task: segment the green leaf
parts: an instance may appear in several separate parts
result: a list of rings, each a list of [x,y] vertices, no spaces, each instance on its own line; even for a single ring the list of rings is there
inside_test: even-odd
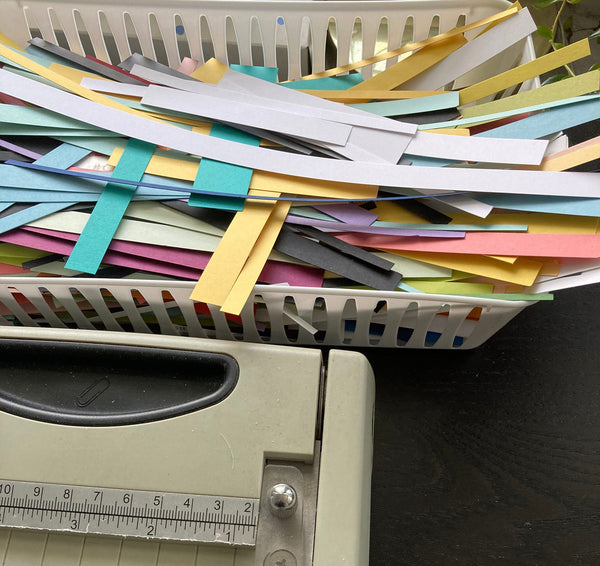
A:
[[[566,44],[556,42],[558,43],[553,42],[552,45],[555,50],[558,50],[564,47],[565,45]]]
[[[598,70],[600,69],[600,62],[599,62],[590,67],[589,71],[593,71]]]
[[[542,9],[547,7],[553,4],[562,1],[560,0],[536,0],[534,4],[535,8]]]
[[[546,26],[540,25],[537,29],[539,35],[546,39],[551,40],[553,40],[553,35],[551,29]]]
[[[589,39],[596,39],[600,38],[600,27],[599,29],[592,33],[589,37]]]
[[[580,0],[567,0],[567,3],[572,4],[577,4],[582,1]]]
[[[544,81],[543,80],[542,86],[558,82],[565,79],[569,78],[569,75],[564,74],[560,74],[558,75],[554,75],[548,78]]]

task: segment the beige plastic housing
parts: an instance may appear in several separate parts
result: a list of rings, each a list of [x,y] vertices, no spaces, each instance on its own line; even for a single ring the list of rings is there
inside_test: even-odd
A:
[[[240,366],[239,382],[233,392],[221,403],[189,414],[151,423],[114,427],[80,427],[43,423],[0,412],[0,479],[243,497],[260,497],[262,474],[266,458],[311,463],[314,457],[322,362],[320,351],[314,350],[175,337],[78,330],[0,328],[0,338],[15,338],[113,344],[217,352],[232,355]],[[350,352],[330,352],[332,367],[327,384],[321,458],[322,487],[319,492],[315,564],[330,564],[330,557],[343,551],[350,556],[346,564],[363,564],[368,552],[369,499],[372,446],[373,376],[364,356]],[[183,543],[163,543],[114,537],[72,535],[0,528],[0,565],[129,566],[155,564],[159,566],[254,565],[254,550]]]

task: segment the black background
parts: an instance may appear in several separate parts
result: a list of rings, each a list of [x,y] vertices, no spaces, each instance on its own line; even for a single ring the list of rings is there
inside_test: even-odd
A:
[[[554,301],[537,303],[527,308],[479,348],[461,351],[361,349],[373,366],[377,385],[371,528],[371,565],[541,565],[545,566],[600,565],[600,286],[596,285],[556,292]],[[568,132],[573,144],[599,134],[599,121]]]

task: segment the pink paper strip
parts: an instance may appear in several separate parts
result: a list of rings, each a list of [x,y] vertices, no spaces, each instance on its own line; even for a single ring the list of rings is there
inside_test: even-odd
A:
[[[156,263],[157,272],[176,277],[196,279],[200,276],[200,272],[205,268],[211,256],[209,252],[164,247],[147,244],[113,240],[109,247],[109,251]],[[259,277],[259,281],[270,284],[285,283],[296,286],[313,287],[321,287],[323,280],[323,271],[313,267],[274,261],[268,261]],[[0,242],[6,235],[11,239],[11,243],[20,243],[16,240],[27,242],[20,245],[67,255],[71,253],[72,247],[71,243],[77,240],[78,235],[69,233],[39,228],[25,227],[21,230],[16,230],[0,236]],[[43,240],[29,241],[25,237],[34,235],[61,241],[67,246],[60,249],[47,249]],[[131,265],[131,257],[127,266],[152,272],[151,263],[145,263],[146,267],[139,265]],[[102,262],[117,265],[124,265],[121,263],[113,263],[114,256],[106,254]],[[124,260],[117,255],[119,262]]]
[[[600,258],[600,235],[561,234],[511,233],[493,233],[471,232],[466,234],[464,238],[444,240],[440,239],[420,239],[395,237],[367,234],[345,234],[337,236],[344,241],[352,244],[382,249],[428,252],[490,255],[513,256],[576,258]]]
[[[184,57],[177,71],[187,75],[191,75],[198,66],[199,61],[186,57]]]

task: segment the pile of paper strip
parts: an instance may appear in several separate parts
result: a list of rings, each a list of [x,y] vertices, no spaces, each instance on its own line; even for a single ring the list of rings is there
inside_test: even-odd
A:
[[[600,118],[600,70],[536,88],[525,86],[543,74],[591,54],[587,39],[522,64],[515,61],[481,77],[481,67],[525,40],[536,28],[529,11],[516,8],[380,56],[376,60],[400,56],[399,61],[364,81],[356,69],[374,62],[369,60],[278,85],[277,69],[185,60],[176,70],[136,54],[116,66],[77,54],[35,37],[25,49],[0,36],[0,274],[8,276],[94,276],[198,280],[190,299],[220,306],[225,313],[239,314],[256,283],[314,287],[357,288],[537,300],[551,298],[553,290],[600,281],[600,178],[597,173],[566,171],[600,158],[600,136],[570,148],[562,131]]]

